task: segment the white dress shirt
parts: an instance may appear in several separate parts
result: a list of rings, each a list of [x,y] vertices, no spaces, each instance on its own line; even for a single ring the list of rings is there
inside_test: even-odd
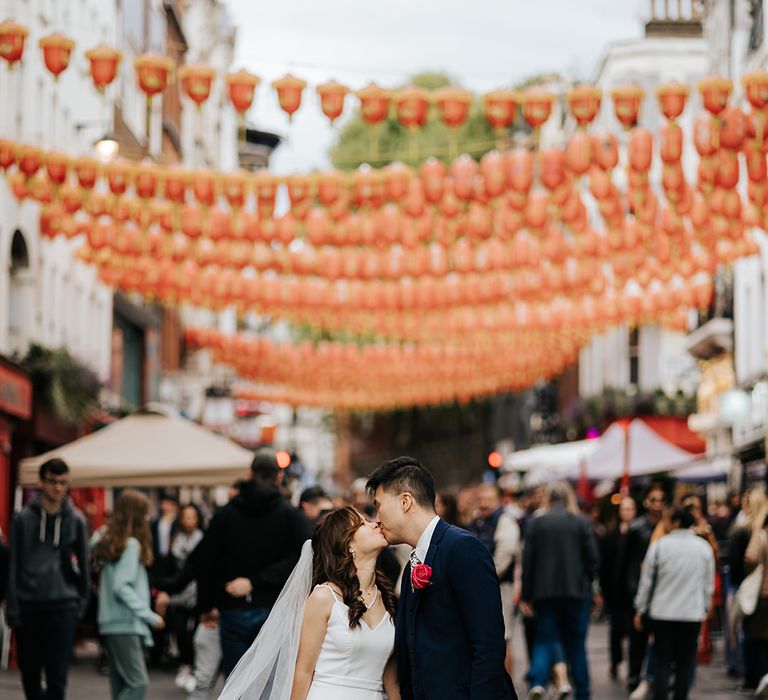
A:
[[[425,562],[433,534],[436,527],[440,520],[440,516],[435,516],[425,529],[420,537],[414,550],[418,559],[421,564]]]

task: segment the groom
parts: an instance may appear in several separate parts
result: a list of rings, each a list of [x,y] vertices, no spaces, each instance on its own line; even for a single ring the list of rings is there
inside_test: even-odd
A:
[[[435,489],[432,474],[412,457],[399,457],[384,464],[371,475],[367,487],[374,499],[379,525],[390,544],[406,543],[414,548],[403,574],[401,598],[397,618],[395,644],[402,700],[518,700],[512,682],[504,667],[506,646],[499,583],[489,551],[474,536],[441,520],[434,512]]]

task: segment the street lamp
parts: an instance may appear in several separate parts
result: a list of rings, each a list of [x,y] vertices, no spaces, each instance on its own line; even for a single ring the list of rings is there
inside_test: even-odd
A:
[[[101,160],[106,163],[110,162],[116,158],[119,152],[120,147],[119,143],[115,137],[111,132],[107,132],[99,139],[94,143],[94,147],[100,159]]]
[[[110,162],[116,158],[119,152],[120,148],[118,140],[112,132],[108,130],[92,144],[100,160],[105,163]],[[91,127],[104,127],[104,121],[83,122],[75,124],[75,129],[78,133],[83,129]]]

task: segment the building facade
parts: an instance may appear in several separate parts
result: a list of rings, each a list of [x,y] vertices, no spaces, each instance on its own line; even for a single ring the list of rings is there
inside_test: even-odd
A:
[[[630,83],[637,84],[645,90],[645,98],[640,111],[639,126],[657,134],[664,121],[657,105],[654,90],[659,84],[673,80],[692,86],[710,72],[709,46],[703,35],[701,3],[689,0],[677,3],[650,1],[643,38],[609,45],[597,69],[594,83],[606,95],[593,127],[594,131],[605,130],[618,135],[620,159],[615,175],[620,186],[626,169],[628,134],[616,119],[612,101],[607,98],[613,88]],[[605,388],[625,388],[645,392],[662,389],[669,394],[681,389],[687,393],[695,392],[698,376],[695,363],[685,350],[686,334],[651,325],[634,328],[621,325],[595,337],[582,351],[579,360],[579,393],[583,396],[597,395]],[[692,137],[693,116],[697,111],[697,97],[692,89],[689,106],[679,120],[687,139],[684,147],[683,166],[688,181],[695,180],[697,162]],[[649,179],[660,189],[661,163],[656,159]]]

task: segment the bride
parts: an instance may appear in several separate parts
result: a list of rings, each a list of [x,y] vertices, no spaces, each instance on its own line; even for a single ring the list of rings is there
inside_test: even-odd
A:
[[[376,568],[378,556],[389,545],[377,526],[369,522],[353,507],[343,507],[331,511],[317,524],[311,541],[305,543],[300,559],[254,643],[230,675],[219,700],[383,700],[400,700],[393,654],[396,600],[390,584]]]

